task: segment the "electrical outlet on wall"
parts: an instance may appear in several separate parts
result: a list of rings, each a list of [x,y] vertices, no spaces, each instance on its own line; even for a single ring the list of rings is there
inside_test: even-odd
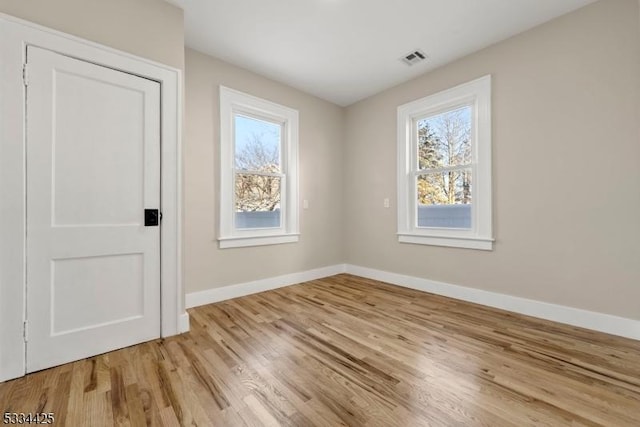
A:
[[[304,199],[303,202],[303,209],[308,209],[309,207],[309,201],[306,199]]]
[[[384,208],[389,208],[390,206],[390,202],[389,198],[384,198],[383,200],[383,204]]]

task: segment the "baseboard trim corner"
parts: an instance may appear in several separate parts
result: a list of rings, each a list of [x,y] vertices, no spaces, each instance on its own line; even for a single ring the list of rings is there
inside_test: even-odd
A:
[[[359,266],[347,264],[346,269],[347,273],[404,287],[483,305],[508,311],[579,327],[637,340],[640,340],[640,321],[592,311],[554,304],[498,293],[456,285]]]
[[[189,314],[186,312],[179,316],[178,331],[179,334],[187,332],[189,332],[190,328],[190,319]]]
[[[346,264],[338,264],[330,266],[263,279],[196,292],[186,294],[185,301],[186,308],[191,308],[217,302],[266,291],[288,286],[304,282],[323,278],[346,272]]]

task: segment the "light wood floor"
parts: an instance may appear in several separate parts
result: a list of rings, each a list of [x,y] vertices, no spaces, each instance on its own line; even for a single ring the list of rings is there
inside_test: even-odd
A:
[[[379,426],[434,426],[571,425],[640,426],[640,342],[555,324],[351,276],[342,275],[190,310],[192,332],[177,337],[151,342],[47,370],[0,385],[0,410],[11,412],[54,412],[58,425],[81,426],[115,425],[312,426],[364,425]]]

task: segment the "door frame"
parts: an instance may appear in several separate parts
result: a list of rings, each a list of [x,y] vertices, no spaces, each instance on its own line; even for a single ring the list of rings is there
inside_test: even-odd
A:
[[[182,281],[181,212],[182,161],[181,155],[182,111],[182,74],[180,70],[0,13],[0,237],[0,336],[0,381],[24,376],[26,371],[25,317],[26,313],[26,143],[25,127],[26,113],[26,95],[23,77],[23,65],[26,61],[26,46],[33,45],[82,60],[133,74],[160,82],[161,92],[161,211],[163,215],[161,230],[161,338],[189,331],[189,317],[185,310]]]

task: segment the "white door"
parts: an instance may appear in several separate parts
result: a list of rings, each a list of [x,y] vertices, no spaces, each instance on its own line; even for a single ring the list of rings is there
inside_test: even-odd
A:
[[[55,53],[44,49],[29,46],[27,50],[27,203],[27,373],[160,337],[160,226],[145,226],[145,209],[158,209],[160,205],[160,88],[157,82]]]

